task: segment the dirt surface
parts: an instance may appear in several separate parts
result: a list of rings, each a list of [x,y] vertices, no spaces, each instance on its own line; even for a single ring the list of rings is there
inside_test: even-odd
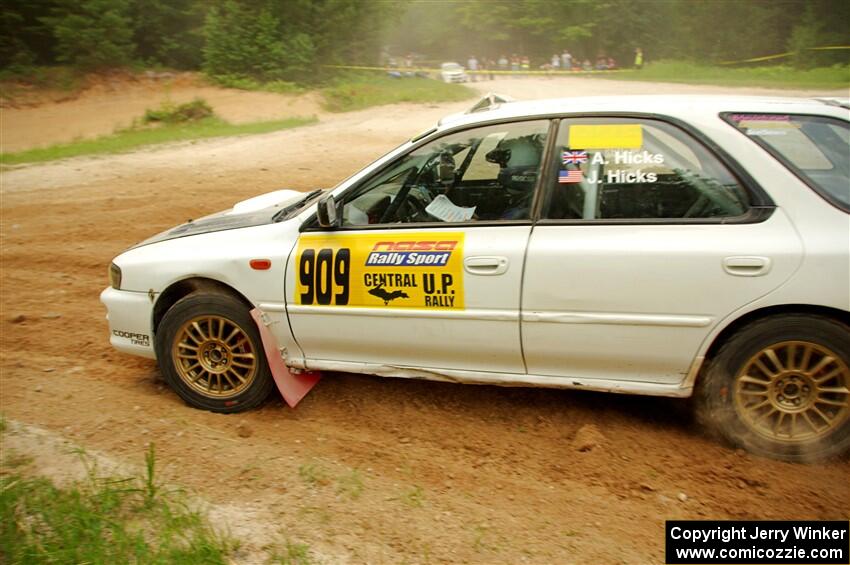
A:
[[[2,125],[4,132],[2,147],[4,152],[12,152],[109,134],[119,129],[128,127],[149,109],[157,108],[164,103],[181,104],[201,97],[210,104],[218,116],[232,123],[244,123],[293,117],[306,117],[323,114],[316,94],[290,95],[219,88],[210,85],[194,73],[153,73],[149,76],[143,75],[110,79],[103,78],[81,90],[54,103],[46,104],[28,103],[26,94],[19,94],[15,100],[17,107],[11,106],[2,109]]]
[[[43,434],[93,450],[114,461],[138,464],[149,441],[155,443],[165,480],[189,487],[215,507],[214,519],[220,527],[236,524],[247,545],[233,560],[243,564],[258,559],[251,551],[275,539],[308,544],[318,563],[662,563],[665,519],[850,519],[850,460],[807,465],[786,464],[735,451],[704,437],[691,421],[685,401],[550,390],[467,386],[329,373],[295,411],[276,398],[261,409],[242,415],[216,415],[188,408],[164,385],[154,362],[117,353],[109,347],[103,306],[97,301],[111,258],[133,243],[178,222],[231,206],[234,201],[284,186],[305,189],[332,185],[443,115],[467,107],[466,103],[437,106],[399,105],[322,118],[317,125],[264,135],[179,144],[132,154],[31,166],[2,172],[0,360],[0,410],[15,424],[6,435],[19,452],[44,450]],[[505,80],[475,85],[480,89],[539,96],[621,91],[624,85],[610,80],[572,79]],[[690,92],[706,88],[626,83],[628,91]],[[25,135],[4,119],[4,140]],[[69,130],[84,126],[77,115],[61,115]]]

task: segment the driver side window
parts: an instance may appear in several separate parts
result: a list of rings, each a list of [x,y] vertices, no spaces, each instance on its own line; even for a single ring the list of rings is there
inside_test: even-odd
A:
[[[487,126],[453,133],[425,144],[400,158],[363,184],[343,196],[343,226],[424,222],[460,222],[490,220],[521,220],[530,218],[530,208],[540,169],[549,126],[547,119]]]

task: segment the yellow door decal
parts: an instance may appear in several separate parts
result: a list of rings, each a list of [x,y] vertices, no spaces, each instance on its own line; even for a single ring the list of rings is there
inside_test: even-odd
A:
[[[328,306],[435,309],[464,309],[463,276],[463,232],[388,234],[379,232],[366,234],[343,234],[301,235],[296,254],[296,276],[295,303],[303,305]]]
[[[569,130],[569,148],[574,149],[608,149],[612,148],[639,149],[642,145],[642,130],[640,124],[612,124],[610,125],[570,125]]]

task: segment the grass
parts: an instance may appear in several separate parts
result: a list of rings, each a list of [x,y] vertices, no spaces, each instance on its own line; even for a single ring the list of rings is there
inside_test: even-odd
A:
[[[287,540],[282,552],[275,552],[271,558],[271,563],[282,565],[311,565],[313,562],[309,548],[306,544],[296,543]]]
[[[424,501],[424,491],[420,486],[416,485],[414,488],[401,494],[398,498],[403,504],[413,508],[422,508]]]
[[[142,147],[169,142],[203,139],[207,138],[265,133],[302,126],[316,122],[315,118],[295,118],[239,124],[232,124],[214,117],[189,123],[166,124],[155,128],[134,128],[121,131],[111,135],[17,152],[1,154],[0,161],[4,166],[26,163],[33,163],[80,156],[129,152]]]
[[[48,563],[127,563],[224,564],[235,547],[234,542],[213,530],[202,514],[189,508],[180,492],[163,489],[158,483],[155,472],[156,458],[151,446],[145,457],[146,469],[144,476],[123,478],[97,476],[91,463],[87,463],[88,475],[86,480],[61,488],[42,477],[27,477],[19,473],[5,474],[0,478],[0,562],[25,564]]]
[[[358,469],[353,469],[349,472],[337,478],[337,487],[336,491],[338,495],[342,495],[347,497],[352,500],[358,500],[362,494],[364,489],[364,485],[361,473]]]
[[[802,70],[788,66],[732,67],[709,66],[680,61],[660,61],[649,64],[640,70],[629,70],[617,73],[593,75],[597,77],[619,80],[630,80],[749,87],[815,89],[845,89],[850,87],[850,66],[836,66]]]
[[[312,506],[306,506],[298,509],[297,514],[298,512],[299,519],[309,518],[323,526],[329,525],[333,518],[332,514],[326,507]]]
[[[343,112],[357,110],[380,105],[405,102],[426,103],[448,102],[465,100],[477,96],[476,91],[460,84],[449,84],[436,80],[418,77],[396,79],[383,76],[369,76],[352,75],[336,79],[334,84],[321,89],[324,98],[323,107],[330,112]]]
[[[489,538],[489,532],[487,527],[482,525],[476,525],[473,529],[474,534],[473,542],[473,546],[476,552],[498,552],[500,548],[495,544],[490,542],[484,538]]]
[[[153,109],[147,109],[141,121],[145,124],[160,123],[171,124],[193,122],[209,118],[215,116],[212,108],[203,98],[197,98],[192,101],[177,105],[170,101],[163,102],[160,107]]]
[[[298,94],[306,91],[305,87],[293,82],[277,80],[262,82],[247,77],[232,75],[207,75],[208,80],[217,85],[228,88],[252,91],[260,91],[287,94]]]
[[[311,486],[327,485],[330,481],[328,473],[321,464],[314,462],[310,462],[300,466],[298,471],[301,478],[304,482]]]

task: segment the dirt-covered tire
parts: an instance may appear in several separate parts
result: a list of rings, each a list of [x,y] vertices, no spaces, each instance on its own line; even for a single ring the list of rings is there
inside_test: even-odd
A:
[[[743,327],[728,339],[703,369],[695,393],[697,414],[700,422],[732,443],[758,454],[789,461],[811,461],[842,454],[850,450],[850,328],[841,322],[823,316],[804,314],[770,316]]]
[[[181,299],[168,310],[160,323],[156,336],[156,350],[160,369],[166,381],[189,406],[220,413],[233,413],[247,411],[263,403],[273,389],[273,380],[264,354],[258,329],[246,306],[234,297],[218,292],[196,292]]]

